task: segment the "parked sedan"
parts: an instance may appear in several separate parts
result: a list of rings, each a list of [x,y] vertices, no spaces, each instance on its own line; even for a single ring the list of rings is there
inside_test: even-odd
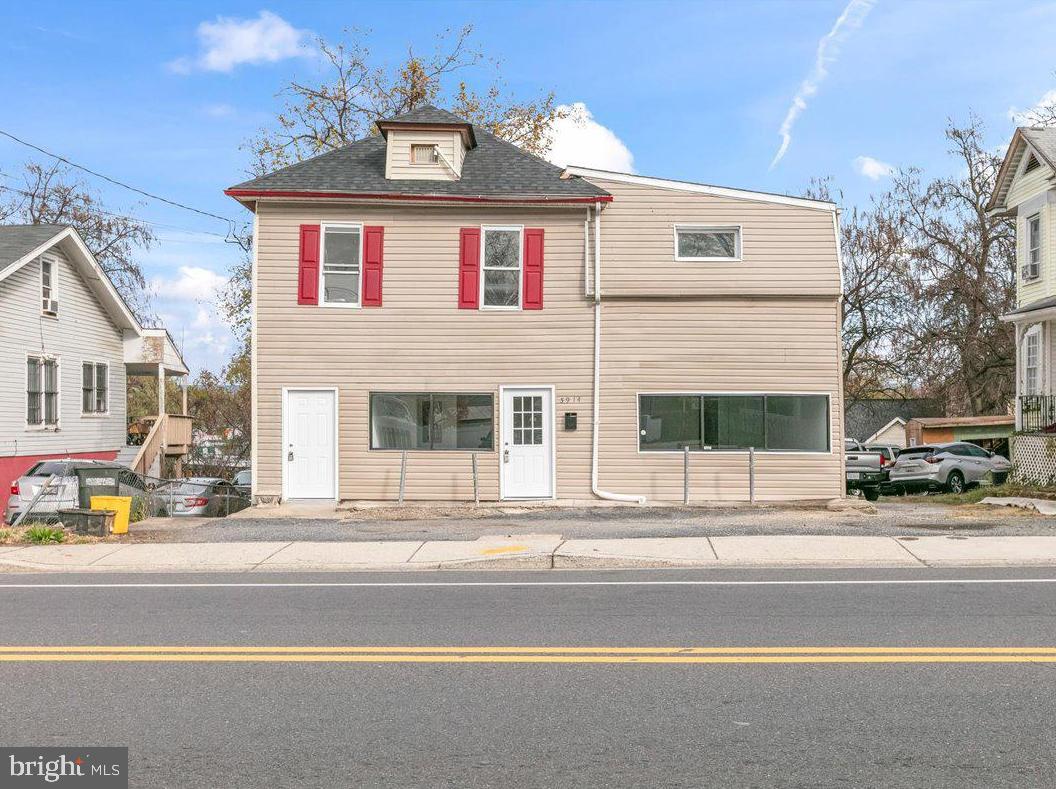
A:
[[[954,442],[948,443],[904,448],[890,469],[890,486],[906,490],[941,490],[953,493],[960,493],[991,475],[995,482],[1003,482],[1011,468],[1011,464],[1007,459],[969,443]]]
[[[43,520],[55,519],[58,509],[79,508],[80,496],[80,481],[76,472],[86,469],[99,470],[114,474],[122,485],[143,491],[145,485],[141,478],[125,466],[109,461],[100,461],[88,459],[57,459],[38,462],[12,483],[4,519],[7,524],[13,523],[21,513],[32,507],[32,518]]]
[[[240,493],[231,482],[218,478],[199,477],[184,479],[173,485],[171,489],[164,494],[171,503],[170,515],[177,516],[223,517],[246,508],[250,503],[249,498]]]

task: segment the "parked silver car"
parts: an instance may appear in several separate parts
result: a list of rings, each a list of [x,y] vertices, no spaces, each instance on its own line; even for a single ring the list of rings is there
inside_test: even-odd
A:
[[[79,507],[80,497],[80,482],[77,474],[78,470],[94,469],[113,472],[122,484],[133,489],[144,489],[145,485],[141,478],[125,466],[109,461],[100,461],[88,459],[56,459],[41,461],[29,468],[25,474],[10,483],[10,494],[5,513],[5,523],[12,524],[22,512],[32,507],[31,518],[48,521],[56,518],[58,510]]]
[[[960,493],[991,475],[994,482],[1003,482],[1011,468],[1010,460],[975,445],[963,441],[904,448],[890,468],[890,485],[894,488],[908,491],[917,490],[942,490],[953,493]]]
[[[171,504],[170,515],[177,516],[223,517],[246,508],[250,503],[249,498],[241,493],[231,482],[218,478],[199,477],[175,481],[170,490],[165,491],[161,498],[167,497]]]

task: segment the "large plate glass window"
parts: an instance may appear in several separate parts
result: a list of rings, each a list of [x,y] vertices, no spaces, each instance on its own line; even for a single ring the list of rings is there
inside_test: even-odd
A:
[[[721,227],[687,226],[675,226],[676,244],[676,261],[710,261],[739,260],[741,256],[741,247],[740,228],[735,226]]]
[[[521,303],[521,276],[522,256],[521,227],[484,227],[482,234],[483,252],[482,256],[483,306],[487,308],[518,309]]]
[[[492,450],[494,443],[494,397],[490,394],[448,393],[371,393],[370,401],[371,449],[446,450]]]
[[[322,285],[323,303],[356,306],[360,304],[361,240],[361,228],[357,226],[324,226],[322,273]]]
[[[739,450],[753,447],[759,450],[829,452],[829,403],[826,395],[765,395],[665,394],[639,396],[639,447],[641,451],[704,450]]]
[[[102,363],[83,362],[82,367],[82,414],[104,413],[108,412],[108,364]]]

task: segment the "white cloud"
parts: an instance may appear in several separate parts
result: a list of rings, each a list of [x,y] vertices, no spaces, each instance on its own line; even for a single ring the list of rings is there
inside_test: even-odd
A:
[[[813,69],[803,81],[793,99],[779,130],[782,142],[770,165],[770,170],[781,160],[787,151],[792,139],[792,129],[798,117],[807,108],[807,100],[815,95],[828,74],[828,70],[838,57],[843,43],[851,33],[861,27],[865,18],[875,3],[875,0],[850,0],[828,33],[819,40]]]
[[[1051,120],[1056,114],[1056,89],[1046,92],[1034,106],[1026,110],[1019,110],[1011,107],[1008,111],[1008,117],[1018,126],[1026,126],[1038,124],[1045,120]]]
[[[869,156],[859,156],[854,159],[854,167],[858,173],[872,180],[876,181],[892,175],[895,171],[895,167],[887,163]]]
[[[634,172],[633,154],[612,130],[598,123],[583,101],[569,105],[561,105],[558,109],[568,111],[567,117],[557,120],[551,128],[552,141],[545,159],[558,166],[574,165],[621,172]]]
[[[227,278],[209,269],[196,266],[179,266],[179,277],[174,279],[154,278],[151,282],[151,289],[156,296],[167,301],[198,301],[214,299],[218,290],[226,283]]]
[[[208,104],[202,107],[203,113],[211,117],[218,118],[230,117],[236,114],[236,110],[232,105],[224,103]]]
[[[295,28],[279,16],[263,9],[255,19],[242,19],[230,17],[218,17],[214,22],[203,22],[198,25],[197,34],[201,50],[195,58],[180,58],[168,64],[171,71],[185,74],[195,70],[229,72],[239,65],[268,63],[310,54],[306,45],[309,35],[307,31]]]

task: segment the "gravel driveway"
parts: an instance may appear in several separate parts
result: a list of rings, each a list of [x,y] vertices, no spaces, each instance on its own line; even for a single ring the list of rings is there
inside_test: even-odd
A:
[[[287,541],[470,540],[486,534],[558,533],[567,538],[610,538],[789,534],[834,535],[918,536],[940,533],[971,535],[1056,535],[1056,518],[1021,510],[983,505],[953,505],[880,501],[874,515],[860,512],[835,512],[815,506],[641,507],[560,507],[507,508],[456,506],[439,509],[413,506],[336,513],[332,518],[255,517],[256,510],[225,519],[157,519],[133,526],[130,538],[136,541],[177,542]]]

